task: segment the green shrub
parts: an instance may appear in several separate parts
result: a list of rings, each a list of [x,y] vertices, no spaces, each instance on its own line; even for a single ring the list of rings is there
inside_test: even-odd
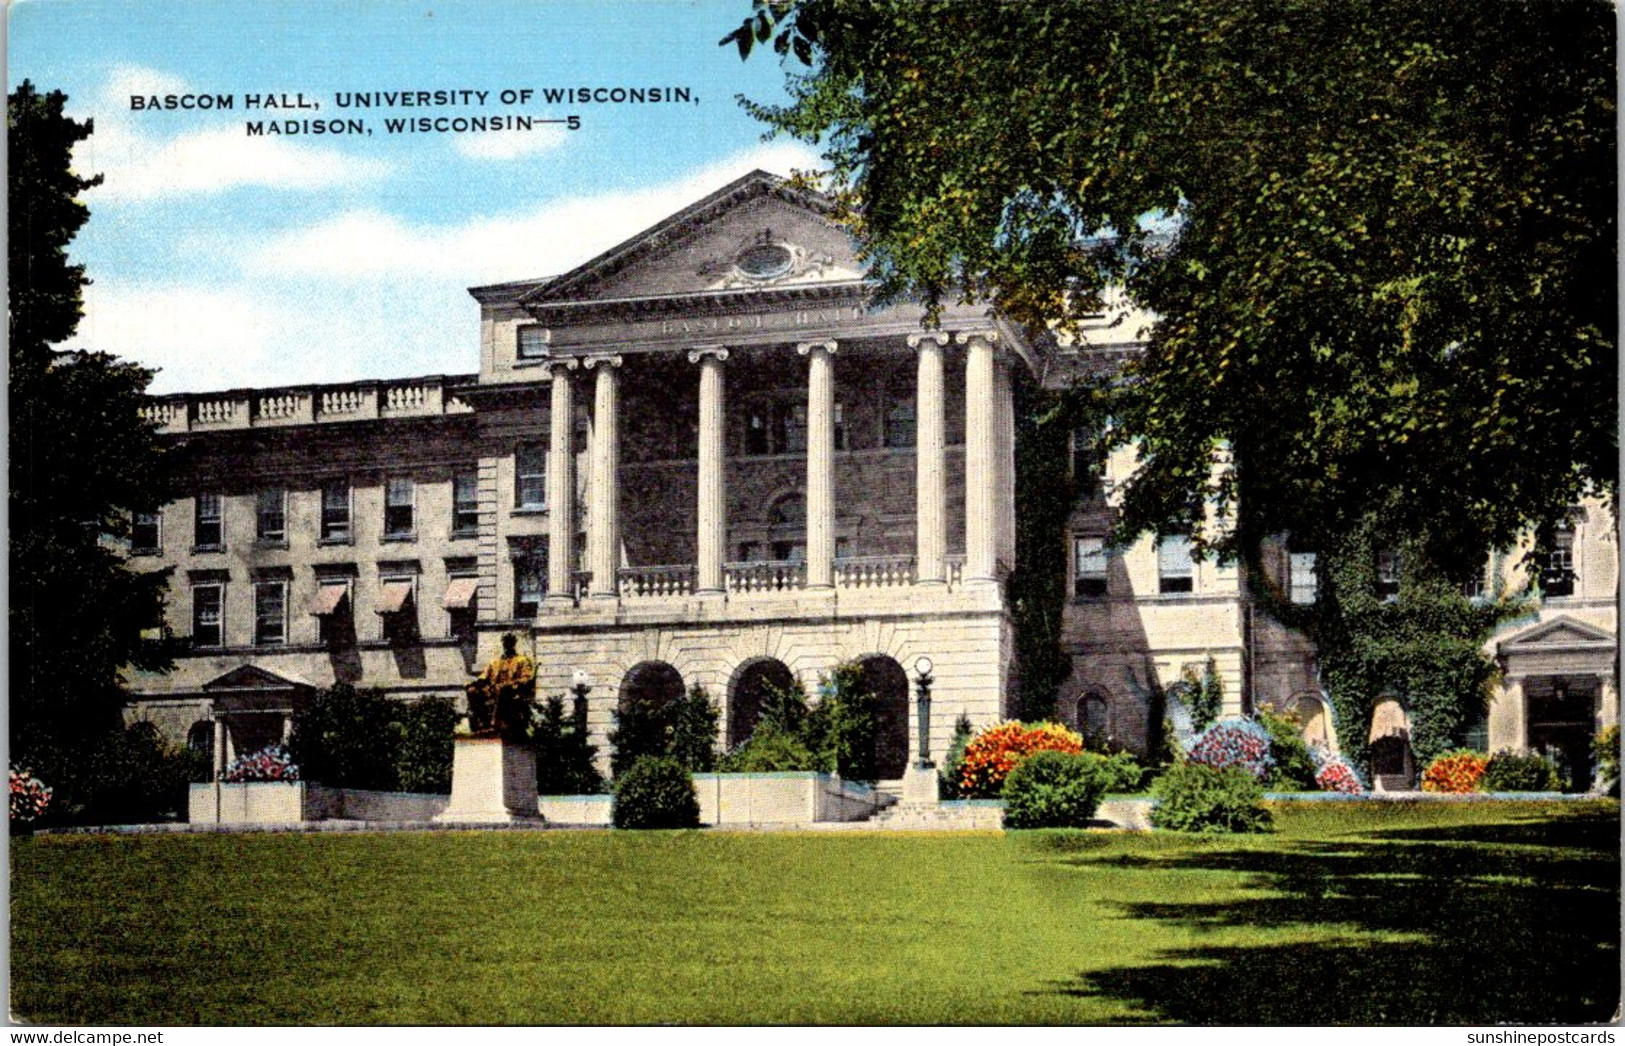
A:
[[[796,731],[791,730],[774,719],[762,719],[748,740],[723,756],[718,765],[719,771],[733,773],[757,773],[803,771],[827,771],[827,761],[809,748]]]
[[[720,710],[710,699],[704,687],[697,684],[691,687],[685,696],[669,705],[672,723],[670,754],[692,772],[709,772],[714,769],[717,760],[716,743],[720,714]]]
[[[165,741],[151,722],[138,722],[103,735],[83,755],[76,792],[81,801],[73,808],[55,812],[51,818],[98,824],[149,823],[184,816],[188,801],[188,786],[195,775],[209,776],[206,755]]]
[[[1266,780],[1267,787],[1276,790],[1307,791],[1317,790],[1316,777],[1317,767],[1294,717],[1278,714],[1267,708],[1261,708],[1257,717],[1268,733],[1273,766]]]
[[[399,708],[378,690],[359,691],[343,683],[316,694],[305,708],[296,713],[289,748],[294,761],[299,765],[303,779],[338,788],[396,790],[399,786],[397,767],[402,740]]]
[[[536,761],[538,794],[545,795],[603,794],[607,785],[596,766],[596,749],[585,734],[577,731],[573,715],[566,715],[563,696],[555,695],[540,703],[533,717],[532,740]]]
[[[1522,754],[1503,749],[1490,756],[1478,785],[1479,790],[1490,792],[1549,792],[1562,790],[1563,783],[1557,767],[1540,754]]]
[[[429,696],[405,706],[398,706],[401,729],[401,742],[396,766],[399,789],[409,792],[450,794],[454,746],[453,732],[459,717],[452,700],[439,696]]]
[[[939,773],[939,792],[943,799],[955,799],[966,798],[961,795],[960,785],[965,749],[974,735],[974,729],[968,717],[962,713],[956,721],[952,738]]]
[[[1152,824],[1158,828],[1186,832],[1259,832],[1271,830],[1272,817],[1262,806],[1263,787],[1248,771],[1239,767],[1228,767],[1222,770],[1200,764],[1187,763],[1170,767],[1158,780],[1152,790],[1156,802],[1150,814]]]
[[[1102,770],[1105,776],[1105,792],[1110,793],[1131,793],[1141,791],[1145,785],[1148,770],[1131,752],[1123,751],[1104,756]]]
[[[1594,761],[1593,786],[1609,786],[1611,795],[1619,796],[1621,760],[1620,729],[1617,724],[1607,727],[1598,733],[1592,743],[1592,753]]]
[[[1112,772],[1107,769],[1108,759],[1095,753],[1070,753],[1044,749],[1027,756],[1006,777],[1003,787],[1005,805],[1004,824],[1011,828],[1085,827],[1092,819]]]
[[[809,741],[815,741],[814,750],[827,753],[834,771],[848,780],[873,781],[877,779],[877,743],[880,722],[877,697],[860,687],[861,672],[855,665],[842,665],[820,683],[820,702],[809,715]]]
[[[677,760],[669,756],[644,756],[633,763],[615,780],[611,822],[618,828],[692,828],[699,826],[699,808],[691,772]]]

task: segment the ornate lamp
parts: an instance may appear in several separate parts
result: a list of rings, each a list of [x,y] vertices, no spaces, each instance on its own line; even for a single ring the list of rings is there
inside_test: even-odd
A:
[[[930,690],[933,680],[931,674],[933,663],[929,657],[922,655],[915,662],[916,679],[918,747],[919,757],[915,767],[922,770],[934,769],[929,750],[931,697]]]
[[[583,669],[578,668],[572,675],[572,690],[574,694],[574,703],[573,712],[577,736],[585,736],[587,731],[587,715],[588,705],[587,696],[592,688],[590,675]]]

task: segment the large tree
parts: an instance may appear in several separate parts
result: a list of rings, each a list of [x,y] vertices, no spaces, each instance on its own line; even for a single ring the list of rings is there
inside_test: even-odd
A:
[[[728,44],[772,43],[790,58],[792,105],[752,108],[774,127],[822,145],[885,293],[982,299],[1037,327],[1091,313],[1114,284],[1158,317],[1144,354],[1130,366],[1122,420],[1140,443],[1143,465],[1127,491],[1126,527],[1158,530],[1199,522],[1204,501],[1246,505],[1241,532],[1216,539],[1245,557],[1258,534],[1291,531],[1311,541],[1344,532],[1375,507],[1394,528],[1426,536],[1430,558],[1460,573],[1531,525],[1553,520],[1589,485],[1612,489],[1616,461],[1614,13],[1607,3],[1367,0],[1120,0],[1028,5],[906,0],[760,0]],[[1211,468],[1222,445],[1230,465]]]
[[[142,635],[161,626],[167,572],[131,570],[122,551],[133,511],[156,509],[165,498],[165,483],[153,427],[141,417],[142,396],[152,372],[102,353],[58,350],[53,346],[73,336],[82,312],[83,267],[69,261],[68,245],[89,217],[79,195],[102,181],[74,173],[70,153],[93,129],[64,115],[63,93],[40,94],[27,80],[9,96],[9,337],[10,713],[12,762],[30,765],[57,789],[64,805],[93,801],[91,779],[106,770],[83,765],[122,728],[121,709],[127,697],[122,673],[131,666],[160,670],[170,662],[170,646]]]

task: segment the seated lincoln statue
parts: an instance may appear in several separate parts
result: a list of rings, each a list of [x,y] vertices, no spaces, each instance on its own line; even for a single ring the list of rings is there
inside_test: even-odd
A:
[[[499,737],[512,742],[524,741],[526,726],[530,720],[535,688],[535,664],[529,656],[516,652],[517,637],[511,632],[502,636],[503,654],[489,663],[482,674],[471,680],[465,687],[468,700],[470,733],[476,737]]]

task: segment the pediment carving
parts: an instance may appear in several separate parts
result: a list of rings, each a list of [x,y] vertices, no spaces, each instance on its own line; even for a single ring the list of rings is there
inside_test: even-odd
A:
[[[207,692],[247,690],[313,690],[313,684],[294,676],[279,674],[253,664],[246,663],[203,684],[202,689]]]

